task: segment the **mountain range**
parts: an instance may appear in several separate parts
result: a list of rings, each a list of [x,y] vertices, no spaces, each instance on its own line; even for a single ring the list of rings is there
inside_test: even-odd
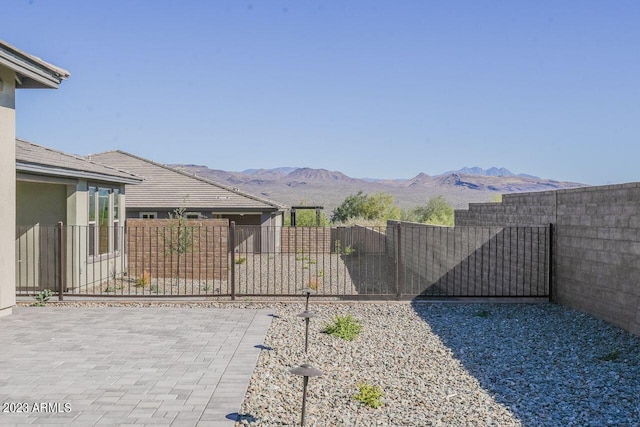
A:
[[[469,167],[432,176],[421,173],[410,179],[392,179],[352,178],[340,172],[304,167],[281,167],[270,169],[249,169],[239,172],[211,169],[206,166],[190,164],[170,165],[180,170],[289,206],[294,205],[323,206],[327,215],[349,195],[362,191],[366,194],[384,192],[392,195],[396,204],[405,210],[420,205],[424,205],[429,198],[442,195],[456,208],[466,208],[468,203],[492,201],[499,194],[548,190],[580,187],[584,184],[546,179],[526,174],[515,174],[505,168],[492,167],[488,169]]]

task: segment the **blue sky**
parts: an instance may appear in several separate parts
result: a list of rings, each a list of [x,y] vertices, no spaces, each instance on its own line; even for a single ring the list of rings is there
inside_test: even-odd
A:
[[[354,177],[409,178],[423,172],[431,175],[466,166],[503,166],[515,172],[598,185],[640,180],[640,1],[325,1],[9,0],[3,3],[0,39],[72,72],[58,91],[22,90],[18,96],[17,136],[57,149],[83,155],[117,148],[164,163],[193,163],[226,170],[288,166],[305,166],[338,170]]]

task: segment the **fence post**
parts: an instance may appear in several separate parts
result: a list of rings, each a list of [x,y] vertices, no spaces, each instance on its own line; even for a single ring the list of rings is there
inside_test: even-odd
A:
[[[399,301],[402,296],[402,249],[401,224],[398,222],[395,228],[396,239],[395,237],[396,269],[396,297]]]
[[[59,287],[58,292],[58,298],[61,302],[63,299],[65,280],[66,275],[64,269],[65,271],[66,248],[64,244],[64,226],[62,221],[57,223],[57,236],[58,240],[57,251],[59,255],[58,260],[58,283]]]
[[[550,222],[549,227],[549,242],[548,255],[549,253],[548,260],[549,265],[548,272],[549,294],[549,301],[552,302],[554,301],[553,288],[553,263],[554,259],[553,248],[554,240],[553,236],[554,232],[554,224]]]
[[[235,245],[236,247],[235,240],[235,221],[231,221],[229,229],[229,241],[231,264],[230,262],[231,274],[231,300],[235,300],[235,291],[236,293],[235,284]]]

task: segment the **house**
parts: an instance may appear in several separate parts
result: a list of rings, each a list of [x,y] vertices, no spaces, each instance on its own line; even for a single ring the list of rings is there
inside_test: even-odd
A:
[[[127,189],[127,218],[158,219],[166,219],[178,209],[184,209],[184,215],[189,219],[215,218],[232,220],[238,225],[282,226],[286,208],[278,204],[176,169],[121,151],[112,151],[88,156],[88,158],[113,167],[130,172],[145,179],[141,184]]]
[[[37,57],[24,52],[4,41],[0,40],[0,196],[5,203],[0,204],[0,221],[3,225],[0,229],[0,316],[10,314],[15,303],[15,247],[13,243],[15,239],[16,209],[14,204],[16,199],[15,170],[15,95],[16,89],[27,88],[58,88],[62,81],[69,77],[69,72],[46,62]]]
[[[113,271],[119,274],[124,267],[123,228],[125,206],[125,185],[139,184],[143,180],[132,174],[76,156],[20,139],[15,139],[16,201],[16,291],[21,292],[33,292],[43,289],[58,290],[60,285],[60,274],[65,273],[65,286],[69,289],[80,288]],[[58,253],[63,242],[66,262],[62,270],[57,263],[62,258],[50,255]],[[64,224],[62,228],[57,227],[58,223]]]

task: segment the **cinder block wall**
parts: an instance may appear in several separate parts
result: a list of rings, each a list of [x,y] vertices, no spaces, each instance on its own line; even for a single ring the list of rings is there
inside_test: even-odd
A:
[[[281,232],[281,252],[294,254],[299,253],[331,253],[331,228],[327,227],[282,227]]]
[[[128,219],[126,224],[127,230],[128,275],[135,279],[146,273],[152,278],[173,277],[180,271],[180,276],[187,279],[212,280],[227,281],[228,261],[228,219],[219,219],[187,220],[186,225],[189,229],[190,242],[187,252],[180,255],[180,266],[178,270],[177,233],[175,225],[173,231],[170,227],[171,220],[163,219]]]
[[[455,212],[456,225],[471,225],[498,226],[555,224],[555,253],[554,276],[555,296],[556,302],[595,315],[640,336],[640,182],[616,185],[593,187],[546,192],[505,195],[502,203],[470,204],[468,210]]]

